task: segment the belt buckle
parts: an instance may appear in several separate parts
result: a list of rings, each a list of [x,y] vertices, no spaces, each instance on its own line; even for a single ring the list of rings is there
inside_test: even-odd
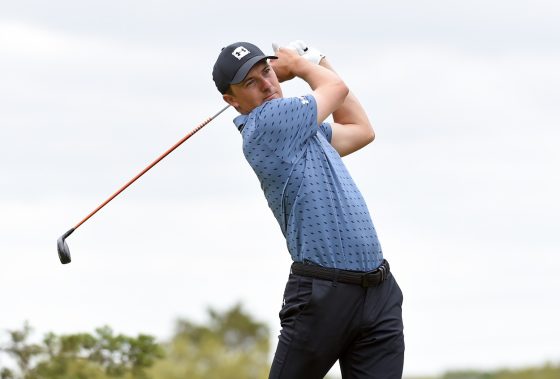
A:
[[[386,267],[382,265],[378,267],[375,271],[363,274],[361,278],[361,285],[364,289],[365,288],[369,287],[370,282],[369,278],[370,276],[375,277],[380,274],[380,278],[379,281],[375,284],[379,284],[383,282],[387,277],[387,272]]]

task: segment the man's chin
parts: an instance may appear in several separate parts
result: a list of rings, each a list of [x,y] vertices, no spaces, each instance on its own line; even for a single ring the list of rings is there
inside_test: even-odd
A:
[[[280,98],[281,97],[277,94],[279,93],[275,93],[263,99],[264,102],[269,101],[271,100]]]

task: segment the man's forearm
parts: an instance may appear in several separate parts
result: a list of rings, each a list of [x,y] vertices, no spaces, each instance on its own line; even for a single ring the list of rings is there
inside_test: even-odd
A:
[[[340,78],[332,69],[327,70],[317,69],[315,65],[303,59],[299,59],[300,64],[295,66],[293,71],[296,76],[307,82],[311,89],[315,90],[321,85],[327,84],[328,85],[344,85],[343,81]]]

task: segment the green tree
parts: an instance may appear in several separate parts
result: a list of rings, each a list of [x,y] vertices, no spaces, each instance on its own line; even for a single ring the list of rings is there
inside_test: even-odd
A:
[[[21,374],[21,377],[26,379],[31,377],[32,366],[35,358],[42,353],[42,349],[40,345],[27,342],[32,332],[32,329],[28,322],[25,322],[21,330],[8,330],[10,341],[10,343],[5,346],[1,346],[0,350],[13,357]],[[0,373],[2,379],[9,379],[16,378],[16,374],[11,370],[3,367]]]
[[[15,359],[18,369],[17,373],[5,367],[0,371],[1,379],[102,379],[118,377],[136,379],[147,378],[146,369],[153,365],[156,360],[163,357],[163,350],[151,336],[140,335],[136,338],[126,336],[121,334],[115,335],[109,327],[97,328],[95,335],[84,333],[58,336],[49,332],[44,338],[41,345],[27,342],[32,330],[26,322],[22,330],[9,331],[10,341],[0,349]]]
[[[468,371],[451,371],[440,377],[443,379],[556,379],[560,378],[560,365],[554,365],[549,363],[541,367],[527,368],[514,370],[506,369],[492,371],[486,372],[470,370]]]
[[[166,346],[166,358],[156,363],[151,372],[157,379],[205,379],[209,378],[232,379],[256,379],[267,378],[269,370],[269,328],[264,324],[256,321],[238,305],[222,314],[210,308],[208,312],[209,320],[207,325],[199,325],[187,320],[178,320],[176,327],[176,331],[172,339]]]

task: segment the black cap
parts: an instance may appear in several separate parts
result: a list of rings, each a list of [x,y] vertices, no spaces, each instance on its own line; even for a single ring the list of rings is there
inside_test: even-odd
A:
[[[230,85],[239,83],[243,80],[254,65],[264,59],[276,59],[276,56],[266,56],[256,45],[246,42],[236,42],[223,48],[217,59],[213,68],[212,76],[218,90],[223,94],[227,91]]]

